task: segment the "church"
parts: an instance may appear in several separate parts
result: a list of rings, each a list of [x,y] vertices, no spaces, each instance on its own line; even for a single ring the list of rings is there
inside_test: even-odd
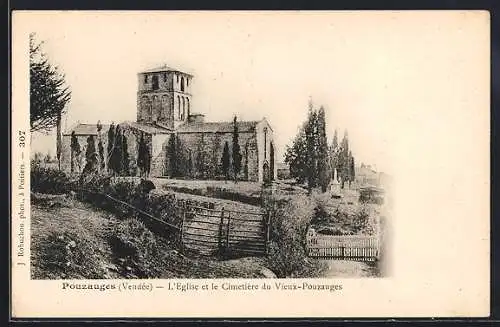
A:
[[[137,176],[141,174],[138,164],[138,156],[141,143],[145,140],[149,154],[148,169],[149,177],[167,177],[199,179],[214,179],[223,178],[223,157],[229,157],[232,163],[232,155],[234,131],[236,126],[241,159],[241,168],[237,175],[239,180],[262,182],[268,182],[276,179],[277,175],[276,155],[272,128],[266,118],[256,121],[245,121],[233,120],[225,122],[210,122],[205,120],[205,114],[193,112],[191,87],[194,75],[164,65],[138,73],[137,108],[136,122],[125,122],[118,124],[124,140],[120,143],[127,153],[125,175]],[[91,147],[101,151],[102,164],[99,164],[99,169],[109,171],[108,140],[109,125],[79,123],[63,133],[61,164],[63,171],[72,174],[80,174],[85,166],[87,147],[92,142],[98,142],[99,146],[92,143]],[[230,176],[235,176],[230,163]]]

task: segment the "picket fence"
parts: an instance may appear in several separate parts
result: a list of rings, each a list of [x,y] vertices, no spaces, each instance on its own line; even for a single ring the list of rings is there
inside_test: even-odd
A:
[[[325,235],[316,233],[314,229],[310,229],[307,235],[307,249],[309,257],[349,260],[369,261],[378,260],[380,253],[380,244],[378,236],[350,235]]]

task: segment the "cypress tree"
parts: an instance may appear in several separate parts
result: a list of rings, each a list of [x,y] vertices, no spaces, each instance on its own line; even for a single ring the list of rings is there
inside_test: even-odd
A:
[[[108,172],[113,173],[114,171],[113,160],[113,156],[115,140],[115,127],[114,123],[111,123],[111,124],[108,131],[108,135],[107,154],[107,162]]]
[[[127,139],[126,135],[122,133],[122,175],[127,176],[129,175],[129,161],[128,146]]]
[[[71,164],[70,162],[71,167],[70,170],[72,174],[75,170],[75,161],[78,160],[81,150],[78,140],[76,136],[75,131],[72,131],[71,136],[71,141],[70,145],[71,153]]]
[[[93,135],[90,135],[87,139],[86,158],[86,164],[83,171],[86,174],[90,173],[94,173],[97,169],[98,163],[98,156],[96,150],[95,142],[94,137]]]
[[[173,177],[177,176],[177,172],[176,149],[176,136],[175,134],[171,134],[168,143],[167,154],[167,158],[169,165],[169,173],[171,177]]]
[[[232,146],[233,146],[232,157],[233,169],[235,181],[236,183],[238,179],[238,175],[241,169],[241,161],[242,157],[240,151],[240,147],[238,137],[239,139],[239,135],[237,121],[237,117],[235,116],[233,120],[233,133]]]
[[[325,111],[323,107],[320,107],[317,116],[317,159],[318,161],[317,166],[318,182],[320,185],[323,192],[326,192],[329,183],[331,178],[330,173],[330,158],[326,133],[326,124]]]
[[[226,141],[224,146],[222,158],[222,170],[226,181],[228,179],[230,162],[229,146],[227,141]]]

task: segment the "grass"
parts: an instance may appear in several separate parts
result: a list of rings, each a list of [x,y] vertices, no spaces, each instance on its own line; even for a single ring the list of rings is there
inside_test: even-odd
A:
[[[32,279],[43,279],[140,278],[263,278],[264,258],[249,257],[240,259],[223,261],[202,257],[186,257],[171,246],[168,240],[152,233],[139,223],[130,221],[129,217],[120,217],[94,208],[88,205],[64,196],[49,196],[41,194],[33,194],[32,198],[31,243]],[[123,246],[126,242],[127,247],[115,245],[117,237]],[[142,246],[147,242],[149,246]],[[124,251],[125,248],[132,251]]]

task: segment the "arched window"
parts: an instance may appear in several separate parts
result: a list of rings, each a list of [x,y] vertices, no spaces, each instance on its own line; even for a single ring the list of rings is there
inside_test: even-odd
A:
[[[159,98],[157,96],[153,96],[152,109],[152,119],[153,121],[157,121],[159,118],[161,114],[160,110],[161,110]]]
[[[152,78],[152,89],[154,90],[158,90],[159,88],[159,84],[158,77],[157,75],[153,75]]]
[[[185,118],[185,99],[183,96],[182,101],[182,113],[181,120],[184,120]]]
[[[144,83],[147,84],[148,82],[148,76],[146,75],[144,75]]]
[[[177,96],[178,110],[178,114],[177,116],[179,120],[181,116],[181,103],[180,96]]]
[[[167,95],[163,95],[161,99],[161,111],[160,118],[170,118],[169,107],[168,103],[168,99]]]
[[[181,80],[181,92],[184,92],[184,77],[182,77]]]
[[[190,103],[189,98],[186,98],[186,104],[187,114],[189,117],[190,111]]]

